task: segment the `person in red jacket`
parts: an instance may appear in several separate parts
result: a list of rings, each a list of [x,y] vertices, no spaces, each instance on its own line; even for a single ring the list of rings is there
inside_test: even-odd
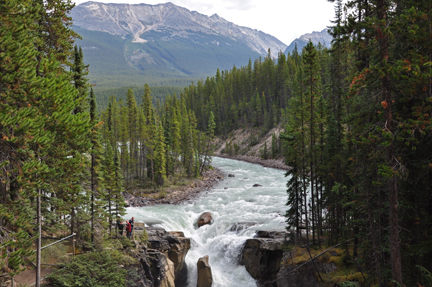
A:
[[[127,220],[126,231],[127,232],[126,235],[129,239],[131,238],[132,228],[131,223],[128,221]]]

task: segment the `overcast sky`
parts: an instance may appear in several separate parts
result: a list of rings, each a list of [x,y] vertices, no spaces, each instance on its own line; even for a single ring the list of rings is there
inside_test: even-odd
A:
[[[315,31],[320,31],[330,25],[330,20],[334,19],[334,11],[333,4],[325,0],[212,0],[173,0],[169,1],[157,0],[99,0],[94,2],[115,3],[124,3],[135,4],[142,3],[155,5],[156,4],[169,2],[206,15],[210,16],[216,13],[223,18],[238,25],[260,30],[277,38],[287,45],[303,34]],[[89,1],[87,0],[75,0],[77,5]]]

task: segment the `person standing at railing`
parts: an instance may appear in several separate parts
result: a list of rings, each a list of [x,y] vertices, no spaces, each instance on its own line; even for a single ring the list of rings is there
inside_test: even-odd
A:
[[[131,225],[131,236],[134,228],[134,217],[132,217],[129,221],[129,222]]]
[[[126,225],[126,235],[129,239],[131,238],[132,228],[131,223],[128,221]]]
[[[119,232],[120,236],[124,235],[123,234],[124,225],[122,221],[118,219],[117,221],[117,225]]]

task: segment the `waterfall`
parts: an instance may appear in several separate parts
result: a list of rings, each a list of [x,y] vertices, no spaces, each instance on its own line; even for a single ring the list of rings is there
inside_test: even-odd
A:
[[[284,216],[286,208],[286,179],[283,171],[239,161],[214,157],[212,164],[227,174],[234,174],[236,177],[227,177],[211,189],[202,193],[198,198],[180,205],[163,205],[128,208],[126,218],[134,216],[136,221],[159,220],[163,222],[159,226],[169,231],[183,231],[186,237],[192,238],[192,245],[186,257],[186,263],[188,267],[188,287],[196,287],[197,277],[196,265],[199,258],[209,254],[209,262],[212,269],[214,287],[253,287],[257,286],[254,279],[247,272],[244,266],[239,266],[238,261],[242,246],[247,239],[253,237],[256,230],[284,230],[286,224]],[[196,222],[200,214],[207,211],[212,213],[214,223],[197,228]],[[252,187],[259,183],[262,187]]]

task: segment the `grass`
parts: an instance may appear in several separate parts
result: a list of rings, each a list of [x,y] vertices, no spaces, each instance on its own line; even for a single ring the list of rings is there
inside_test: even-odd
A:
[[[193,185],[197,178],[182,178],[171,176],[169,176],[162,186],[154,188],[150,183],[145,186],[136,187],[132,193],[136,196],[151,198],[165,198],[169,196],[169,194],[177,190],[182,190],[188,187]]]
[[[57,264],[63,258],[68,256],[67,254],[68,252],[69,246],[66,245],[67,243],[60,242],[44,249],[41,252],[41,262],[47,264]],[[42,242],[42,246],[44,246],[55,241],[56,240],[43,240]]]
[[[336,270],[328,273],[319,273],[324,282],[323,286],[339,286],[349,287],[363,286],[365,276],[367,280],[367,275],[360,272],[359,273],[356,267],[351,261],[345,250],[339,247],[340,248],[334,248],[328,251],[319,257],[315,259],[315,262],[328,263],[332,263],[336,266]],[[288,245],[286,250],[291,252],[291,256],[281,263],[284,266],[299,266],[304,263],[308,262],[311,258],[306,248],[302,248],[298,246]],[[320,254],[331,246],[323,246],[320,248],[310,246],[310,251],[312,258]],[[349,246],[348,250],[351,255],[353,251],[352,246]],[[319,276],[316,274],[317,280]]]

